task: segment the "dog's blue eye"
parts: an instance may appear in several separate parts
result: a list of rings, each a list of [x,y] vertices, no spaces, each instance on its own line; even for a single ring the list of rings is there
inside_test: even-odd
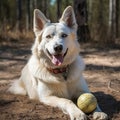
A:
[[[69,35],[65,34],[62,34],[61,37],[63,38],[65,38]]]
[[[47,36],[45,37],[49,39],[53,37],[51,35],[47,35]]]

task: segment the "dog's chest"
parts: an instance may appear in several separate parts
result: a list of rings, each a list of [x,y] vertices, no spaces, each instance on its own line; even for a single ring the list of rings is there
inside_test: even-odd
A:
[[[59,97],[67,98],[71,97],[69,95],[69,92],[67,88],[67,85],[63,83],[59,84],[52,84],[48,86],[48,87],[52,94]]]
[[[71,99],[73,95],[75,90],[75,86],[70,83],[64,82],[60,84],[55,84],[51,85],[53,84],[49,85],[49,88],[53,95],[60,97],[65,98]]]

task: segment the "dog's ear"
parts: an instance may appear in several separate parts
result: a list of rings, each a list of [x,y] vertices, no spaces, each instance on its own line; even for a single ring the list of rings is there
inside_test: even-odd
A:
[[[60,22],[61,22],[65,23],[68,27],[75,29],[77,29],[77,25],[74,12],[72,7],[70,6],[68,6],[64,11],[61,18],[60,17]]]
[[[41,30],[45,27],[43,26],[47,23],[50,23],[50,19],[49,21],[40,10],[36,9],[34,11],[33,27],[34,33],[36,34],[40,32],[41,32]]]

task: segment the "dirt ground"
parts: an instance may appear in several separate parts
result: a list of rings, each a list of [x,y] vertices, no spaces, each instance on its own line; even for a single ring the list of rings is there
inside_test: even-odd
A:
[[[14,95],[7,92],[7,88],[9,87],[9,83],[14,80],[18,78],[19,78],[21,70],[26,63],[29,58],[31,53],[30,49],[32,45],[33,41],[27,40],[2,40],[4,39],[0,40],[0,120],[54,120],[69,120],[69,116],[63,113],[62,112],[62,111],[57,108],[52,108],[41,103],[39,101],[29,100],[27,96],[24,96]],[[115,49],[99,48],[94,47],[88,44],[89,45],[82,45],[81,48],[81,54],[86,64],[86,69],[84,73],[85,78],[87,81],[90,89],[97,98],[100,106],[102,110],[108,114],[110,120],[120,120],[120,50],[119,48]],[[88,116],[92,120],[91,115]]]

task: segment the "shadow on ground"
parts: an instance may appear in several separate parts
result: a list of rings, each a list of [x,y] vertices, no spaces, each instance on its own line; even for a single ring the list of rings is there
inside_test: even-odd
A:
[[[113,96],[109,94],[105,94],[104,92],[94,92],[96,93],[92,93],[97,97],[98,103],[99,105],[102,110],[103,111],[109,115],[109,119],[111,120],[111,119],[114,115],[115,114],[119,113],[120,111],[120,101],[117,101]]]

